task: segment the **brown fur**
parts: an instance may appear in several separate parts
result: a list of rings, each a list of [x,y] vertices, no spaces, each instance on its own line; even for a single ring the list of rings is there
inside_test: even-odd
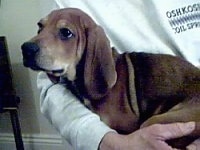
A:
[[[65,78],[73,82],[73,85],[84,99],[89,99],[89,106],[91,110],[100,115],[101,119],[111,127],[122,133],[130,133],[141,127],[148,126],[157,123],[185,122],[190,121],[194,121],[197,123],[196,130],[189,136],[185,138],[187,142],[181,138],[180,143],[171,144],[177,147],[183,147],[193,140],[199,137],[200,133],[199,125],[200,117],[200,70],[181,58],[167,55],[142,53],[130,53],[118,54],[115,50],[111,48],[108,40],[102,28],[95,23],[89,16],[80,10],[69,8],[67,9],[57,10],[53,12],[46,18],[40,21],[40,31],[38,35],[28,42],[35,43],[39,48],[34,57],[34,63],[31,63],[26,53],[32,49],[22,46],[25,65],[35,70],[42,70],[46,71],[51,79],[55,76]],[[73,34],[73,36],[63,40],[59,33],[62,28],[68,28]],[[26,61],[28,61],[28,66]]]

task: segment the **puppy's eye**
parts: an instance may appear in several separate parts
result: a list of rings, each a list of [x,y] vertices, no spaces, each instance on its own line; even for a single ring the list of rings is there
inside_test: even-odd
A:
[[[72,37],[73,36],[74,36],[72,32],[67,28],[61,28],[59,32],[59,33],[61,40],[66,40]]]
[[[44,26],[43,24],[39,22],[38,25],[39,28],[37,33],[39,34],[42,30],[43,30]]]

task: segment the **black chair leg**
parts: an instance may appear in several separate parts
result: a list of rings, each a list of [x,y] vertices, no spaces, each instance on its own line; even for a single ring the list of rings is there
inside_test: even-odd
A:
[[[19,150],[24,150],[24,148],[21,132],[20,125],[18,117],[17,109],[12,109],[14,110],[9,110],[12,124],[14,135],[16,145],[16,149]]]

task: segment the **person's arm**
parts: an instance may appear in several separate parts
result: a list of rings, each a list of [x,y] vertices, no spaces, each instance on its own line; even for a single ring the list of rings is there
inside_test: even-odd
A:
[[[49,79],[45,73],[39,73],[37,83],[39,88],[41,92],[40,98],[41,102],[41,111],[59,132],[73,147],[74,149],[79,150],[133,150],[150,149],[159,150],[163,148],[162,150],[171,150],[172,148],[168,146],[165,142],[165,140],[182,136],[191,133],[195,126],[194,123],[184,124],[177,123],[173,124],[165,125],[153,125],[139,130],[128,135],[121,135],[111,129],[100,120],[99,116],[95,114],[90,111],[73,96],[64,86],[57,84],[53,84]],[[197,140],[189,147],[193,147],[196,145],[200,146],[199,140]]]
[[[79,150],[93,150],[98,149],[99,144],[105,134],[109,132],[116,132],[111,129],[102,122],[100,120],[99,116],[95,114],[90,111],[73,96],[71,92],[62,85],[58,84],[53,84],[49,79],[45,73],[41,72],[38,74],[37,85],[41,92],[40,97],[40,105],[41,111],[50,122],[67,141],[72,145],[74,149]]]

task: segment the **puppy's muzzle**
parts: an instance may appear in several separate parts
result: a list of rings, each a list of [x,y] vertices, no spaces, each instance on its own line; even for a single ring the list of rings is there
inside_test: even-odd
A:
[[[26,42],[21,46],[23,58],[23,63],[25,67],[28,67],[34,70],[39,70],[39,66],[38,68],[36,61],[36,56],[38,53],[40,49],[38,45],[36,43],[32,42]]]

